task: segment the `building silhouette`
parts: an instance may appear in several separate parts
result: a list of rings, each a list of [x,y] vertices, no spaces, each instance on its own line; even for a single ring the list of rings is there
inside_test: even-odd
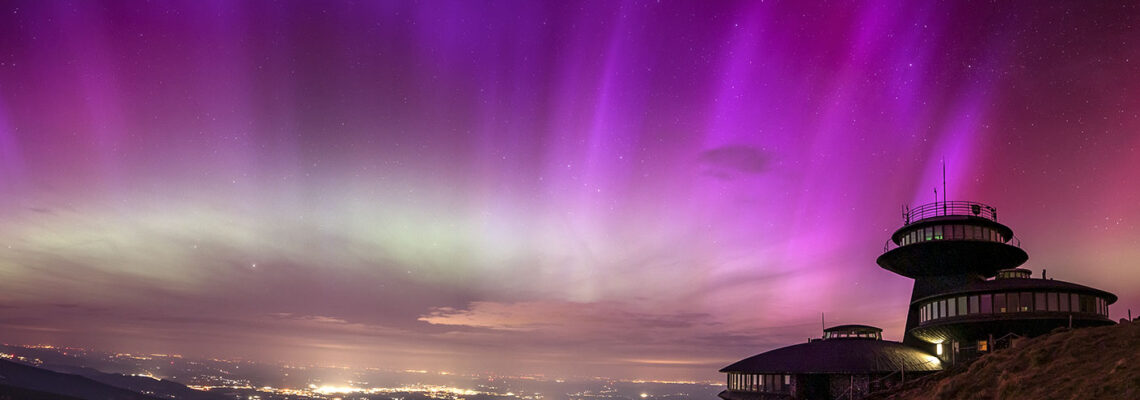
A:
[[[906,209],[903,213],[904,225],[892,234],[876,263],[884,269],[915,280],[902,343],[881,340],[881,329],[863,325],[843,325],[825,329],[823,338],[762,353],[720,369],[727,374],[727,389],[718,395],[725,400],[805,399],[859,399],[870,393],[1000,349],[1016,346],[1021,339],[1044,334],[1061,327],[1086,327],[1112,324],[1107,307],[1118,299],[1111,293],[1082,285],[1032,276],[1031,271],[1019,267],[1029,259],[1012,230],[997,221],[997,209],[978,202],[942,201]]]

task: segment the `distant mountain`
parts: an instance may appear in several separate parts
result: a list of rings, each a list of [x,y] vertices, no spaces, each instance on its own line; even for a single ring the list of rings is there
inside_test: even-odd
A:
[[[153,379],[148,377],[106,373],[90,368],[83,367],[44,365],[45,368],[57,372],[82,376],[107,385],[127,389],[161,398],[188,400],[223,400],[227,398],[220,395],[192,389],[174,381]]]
[[[159,400],[159,397],[151,397],[125,389],[112,386],[81,376],[56,372],[5,360],[0,360],[0,399],[7,397],[13,399],[62,399],[107,400]]]
[[[894,390],[870,396],[866,400],[971,399],[1140,399],[1140,322],[1125,322],[1118,325],[1068,330],[1063,330],[1024,341],[1014,348],[996,351],[965,365],[958,366],[908,383]]]

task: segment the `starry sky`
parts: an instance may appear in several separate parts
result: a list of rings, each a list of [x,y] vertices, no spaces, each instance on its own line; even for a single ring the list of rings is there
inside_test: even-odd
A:
[[[1070,2],[534,1],[48,1],[0,3],[0,342],[78,345],[113,350],[388,368],[658,379],[718,379],[717,369],[745,356],[818,336],[821,321],[882,326],[888,338],[900,339],[912,282],[874,264],[891,232],[902,225],[901,206],[932,202],[946,161],[949,198],[990,203],[1017,234],[1035,272],[1120,294],[1113,318],[1140,304],[1140,27],[1136,2]]]

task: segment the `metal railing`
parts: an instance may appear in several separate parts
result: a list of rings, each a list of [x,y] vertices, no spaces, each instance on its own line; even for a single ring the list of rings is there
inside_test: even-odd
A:
[[[908,225],[913,222],[932,217],[952,215],[974,216],[988,219],[997,222],[997,209],[983,203],[968,201],[944,201],[925,204],[912,208],[908,207],[904,209],[903,213],[904,219],[904,225]]]

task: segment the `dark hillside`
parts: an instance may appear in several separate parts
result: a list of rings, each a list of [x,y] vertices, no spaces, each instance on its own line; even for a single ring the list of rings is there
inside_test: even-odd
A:
[[[82,376],[60,373],[34,367],[5,360],[0,360],[0,394],[14,398],[42,398],[36,396],[45,396],[54,395],[58,398],[76,398],[92,400],[156,400],[158,399],[127,390],[103,384]]]
[[[934,399],[1140,399],[1140,322],[1102,327],[1059,331],[1028,340],[1017,347],[989,354],[962,368],[954,368],[907,384],[895,391],[875,395],[868,398],[879,400]]]

